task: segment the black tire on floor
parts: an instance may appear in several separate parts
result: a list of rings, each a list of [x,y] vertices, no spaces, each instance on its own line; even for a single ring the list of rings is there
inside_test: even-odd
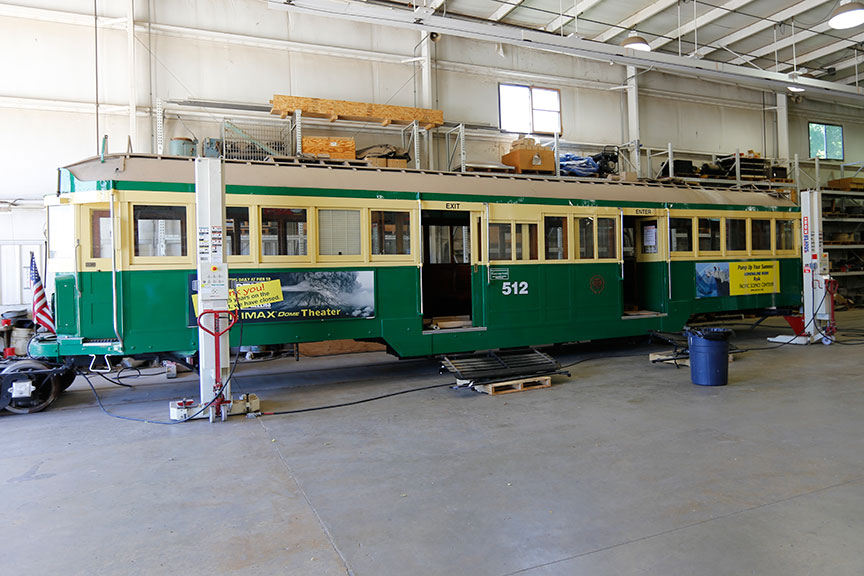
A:
[[[67,390],[74,382],[77,376],[75,370],[70,368],[66,371],[62,372],[58,377],[60,390],[61,392]]]
[[[43,375],[34,374],[28,377],[35,389],[31,397],[27,398],[10,398],[9,404],[5,406],[6,410],[15,413],[22,414],[39,412],[46,408],[54,401],[61,390],[60,385],[60,378],[56,376],[47,377]],[[2,371],[2,374],[17,373],[24,373],[49,369],[49,367],[35,360],[27,359],[12,363]]]

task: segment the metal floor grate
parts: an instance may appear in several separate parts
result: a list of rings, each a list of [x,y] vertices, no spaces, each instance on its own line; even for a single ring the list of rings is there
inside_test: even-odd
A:
[[[470,381],[476,383],[491,382],[537,375],[559,373],[560,365],[554,358],[538,350],[532,349],[524,349],[508,351],[493,351],[477,354],[455,355],[444,356],[442,360],[442,367],[455,375],[459,380]]]

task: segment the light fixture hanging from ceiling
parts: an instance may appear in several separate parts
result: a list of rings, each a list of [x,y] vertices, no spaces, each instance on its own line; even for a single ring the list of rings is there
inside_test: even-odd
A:
[[[849,29],[864,24],[864,6],[861,2],[849,0],[841,0],[841,4],[833,10],[827,24],[834,29]]]
[[[634,31],[631,31],[626,39],[621,42],[621,47],[642,51],[651,51],[651,48],[646,39],[638,34]]]

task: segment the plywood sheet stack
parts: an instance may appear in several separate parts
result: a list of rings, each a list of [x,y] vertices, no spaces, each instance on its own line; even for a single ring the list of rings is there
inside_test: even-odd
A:
[[[409,125],[416,120],[421,127],[428,129],[443,125],[443,111],[437,110],[347,101],[289,96],[276,94],[271,101],[271,114],[278,115],[282,118],[292,115],[299,109],[304,117],[325,118],[333,122],[337,120],[376,121],[385,126],[390,124]]]

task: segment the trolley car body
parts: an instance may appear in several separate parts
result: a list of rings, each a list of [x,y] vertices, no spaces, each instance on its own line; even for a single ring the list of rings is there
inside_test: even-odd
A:
[[[409,357],[639,335],[652,330],[678,331],[693,314],[799,306],[801,299],[798,208],[792,203],[762,193],[670,185],[414,171],[298,163],[224,161],[227,205],[225,248],[232,278],[247,286],[276,281],[284,301],[244,309],[243,346],[345,339],[384,341],[394,354]],[[53,296],[58,338],[33,341],[31,356],[52,359],[196,352],[198,345],[193,302],[197,239],[193,159],[117,154],[88,160],[61,170],[58,195],[47,198],[49,242],[47,285]],[[233,330],[232,345],[238,345],[239,330]]]

